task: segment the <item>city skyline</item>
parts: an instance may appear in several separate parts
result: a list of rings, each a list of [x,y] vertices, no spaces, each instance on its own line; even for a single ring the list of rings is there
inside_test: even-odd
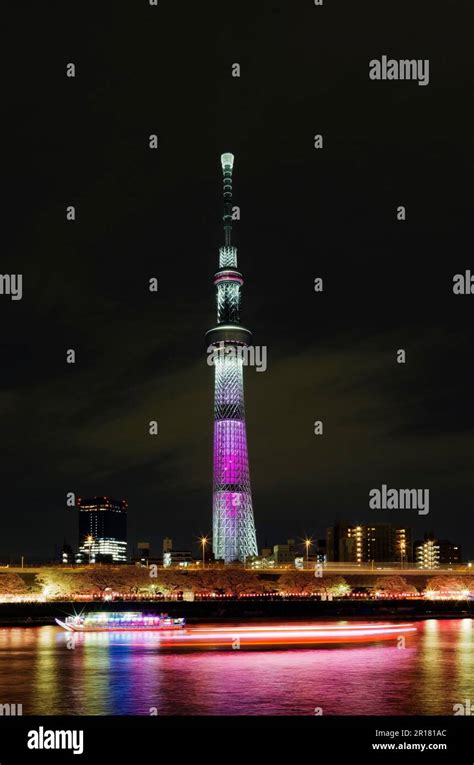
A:
[[[362,523],[358,520],[336,519],[331,526],[300,536],[287,532],[286,537],[265,539],[255,553],[239,561],[235,558],[226,562],[233,563],[259,559],[263,563],[267,557],[278,561],[277,549],[289,548],[284,561],[296,565],[295,557],[301,556],[329,564],[336,562],[368,563],[372,561],[394,563],[403,567],[419,567],[417,561],[436,560],[445,566],[450,563],[466,565],[473,563],[463,553],[464,546],[457,537],[444,538],[428,526],[417,537],[412,527],[382,522]],[[165,534],[159,537],[159,543],[152,544],[147,533],[133,540],[129,539],[126,529],[127,499],[118,500],[108,496],[97,496],[87,499],[79,498],[76,506],[78,526],[77,544],[64,538],[61,546],[57,540],[53,556],[39,556],[26,550],[21,557],[21,566],[62,562],[66,564],[105,563],[131,563],[144,557],[156,560],[166,551],[179,554],[177,560],[187,561],[214,560],[221,563],[224,559],[215,556],[212,536],[188,537],[184,543],[173,544],[176,540]],[[14,556],[9,555],[0,560],[2,564],[18,564]],[[210,557],[208,545],[212,553]]]

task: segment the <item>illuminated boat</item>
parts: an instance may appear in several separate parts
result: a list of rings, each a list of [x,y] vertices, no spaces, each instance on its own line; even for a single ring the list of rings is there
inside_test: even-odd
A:
[[[102,632],[133,631],[170,631],[183,629],[186,623],[183,617],[178,618],[170,617],[166,614],[155,615],[138,612],[120,612],[116,613],[100,612],[90,612],[86,614],[66,617],[64,621],[56,618],[56,623],[67,631],[80,632]]]
[[[349,624],[345,623],[317,624],[291,624],[248,626],[222,626],[192,627],[181,630],[161,630],[154,634],[141,635],[141,639],[150,638],[155,641],[155,646],[161,650],[233,650],[237,649],[248,650],[277,650],[313,648],[341,645],[349,646],[377,644],[384,641],[398,647],[401,639],[416,636],[417,628],[411,623],[388,624],[384,623]]]

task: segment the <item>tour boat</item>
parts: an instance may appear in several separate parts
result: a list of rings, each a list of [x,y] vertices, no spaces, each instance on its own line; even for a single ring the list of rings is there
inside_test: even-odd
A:
[[[181,630],[185,625],[185,618],[176,618],[163,614],[157,615],[138,612],[121,612],[117,613],[99,612],[90,612],[85,614],[66,617],[64,621],[56,618],[55,622],[65,630],[76,632],[101,632],[134,631]]]

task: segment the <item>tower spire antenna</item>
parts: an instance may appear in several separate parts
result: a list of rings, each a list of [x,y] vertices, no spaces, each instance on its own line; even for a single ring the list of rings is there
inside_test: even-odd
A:
[[[234,161],[234,155],[228,152],[221,155],[221,162],[223,174],[223,183],[224,213],[223,219],[224,227],[224,242],[225,246],[231,246],[232,228],[232,176]]]

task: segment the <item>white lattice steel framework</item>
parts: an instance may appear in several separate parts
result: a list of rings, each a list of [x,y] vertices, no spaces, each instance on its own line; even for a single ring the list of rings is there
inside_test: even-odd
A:
[[[217,293],[217,325],[207,333],[208,347],[214,349],[215,381],[214,433],[213,514],[213,551],[216,558],[229,562],[236,560],[243,561],[248,557],[257,554],[257,546],[251,492],[248,458],[244,403],[242,349],[251,342],[251,333],[240,325],[240,292],[243,281],[242,276],[237,269],[237,248],[231,245],[232,219],[232,173],[234,157],[230,154],[223,154],[221,158],[224,180],[224,219],[225,245],[219,249],[219,270],[214,277]]]

